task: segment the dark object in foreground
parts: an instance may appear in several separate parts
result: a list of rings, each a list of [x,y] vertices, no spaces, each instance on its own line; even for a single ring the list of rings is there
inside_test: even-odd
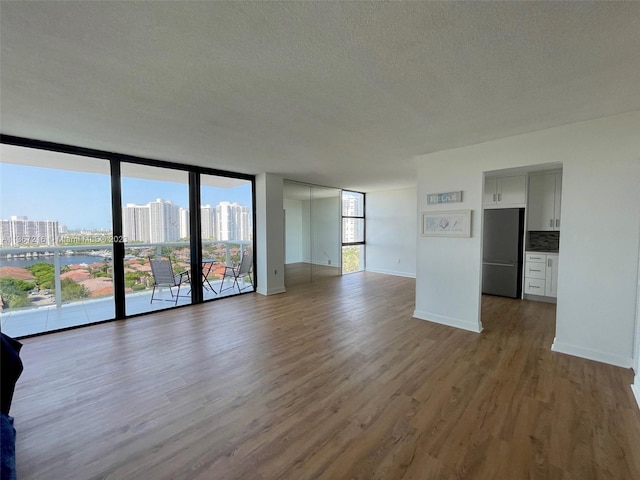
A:
[[[23,370],[23,365],[19,355],[22,344],[16,340],[0,332],[1,340],[0,348],[1,354],[1,380],[0,391],[1,401],[0,424],[0,480],[16,480],[15,457],[15,443],[16,433],[13,423],[13,418],[9,416],[9,412],[12,401],[16,383]]]

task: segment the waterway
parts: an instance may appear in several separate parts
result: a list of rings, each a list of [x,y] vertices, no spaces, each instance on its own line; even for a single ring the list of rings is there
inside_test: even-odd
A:
[[[54,260],[54,256],[38,256],[40,257],[20,258],[12,258],[8,259],[4,257],[0,258],[0,267],[5,266],[10,266],[23,268],[38,263],[46,263],[53,264]],[[98,262],[101,263],[104,261],[103,257],[88,255],[60,255],[60,266],[82,264],[89,264]]]

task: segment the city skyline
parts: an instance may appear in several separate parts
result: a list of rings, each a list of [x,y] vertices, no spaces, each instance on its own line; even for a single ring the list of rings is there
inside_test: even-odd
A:
[[[157,199],[142,205],[129,203],[122,208],[123,236],[126,242],[142,242],[159,243],[175,241],[189,237],[189,210],[162,199]],[[200,206],[202,239],[214,239],[224,241],[233,240],[248,241],[253,237],[251,212],[250,208],[237,202],[222,201],[213,207],[209,204]],[[12,247],[37,244],[48,245],[56,245],[64,240],[65,234],[70,231],[56,220],[42,220],[13,215],[8,219],[0,219],[1,246]]]
[[[12,216],[25,217],[35,221],[58,221],[59,225],[75,231],[82,230],[111,230],[111,189],[109,175],[4,163],[0,163],[1,172],[0,179],[0,219],[9,220]],[[121,182],[123,206],[129,203],[144,204],[161,197],[183,207],[188,206],[188,184],[180,182],[160,181],[123,177]],[[251,181],[245,184],[231,188],[202,187],[201,192],[202,204],[216,205],[223,201],[235,202],[250,206],[252,202]]]
[[[189,237],[189,209],[176,205],[172,202],[158,198],[145,204],[128,204],[123,207],[123,235],[127,242],[145,242],[158,243],[175,241]],[[221,201],[214,208],[210,205],[201,205],[201,230],[203,239],[214,239],[224,241],[232,240],[249,241],[252,237],[252,220],[249,207],[236,202]]]

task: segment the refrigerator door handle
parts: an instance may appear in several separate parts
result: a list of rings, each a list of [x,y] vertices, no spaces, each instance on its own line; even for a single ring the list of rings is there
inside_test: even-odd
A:
[[[513,267],[517,265],[513,262],[503,262],[487,261],[483,261],[483,265],[498,266]]]

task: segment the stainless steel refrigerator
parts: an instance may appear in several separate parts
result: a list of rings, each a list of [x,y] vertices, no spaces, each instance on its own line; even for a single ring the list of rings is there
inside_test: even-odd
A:
[[[521,298],[522,286],[524,215],[524,208],[514,208],[510,209],[487,209],[484,212],[482,293],[486,294],[517,298]]]

